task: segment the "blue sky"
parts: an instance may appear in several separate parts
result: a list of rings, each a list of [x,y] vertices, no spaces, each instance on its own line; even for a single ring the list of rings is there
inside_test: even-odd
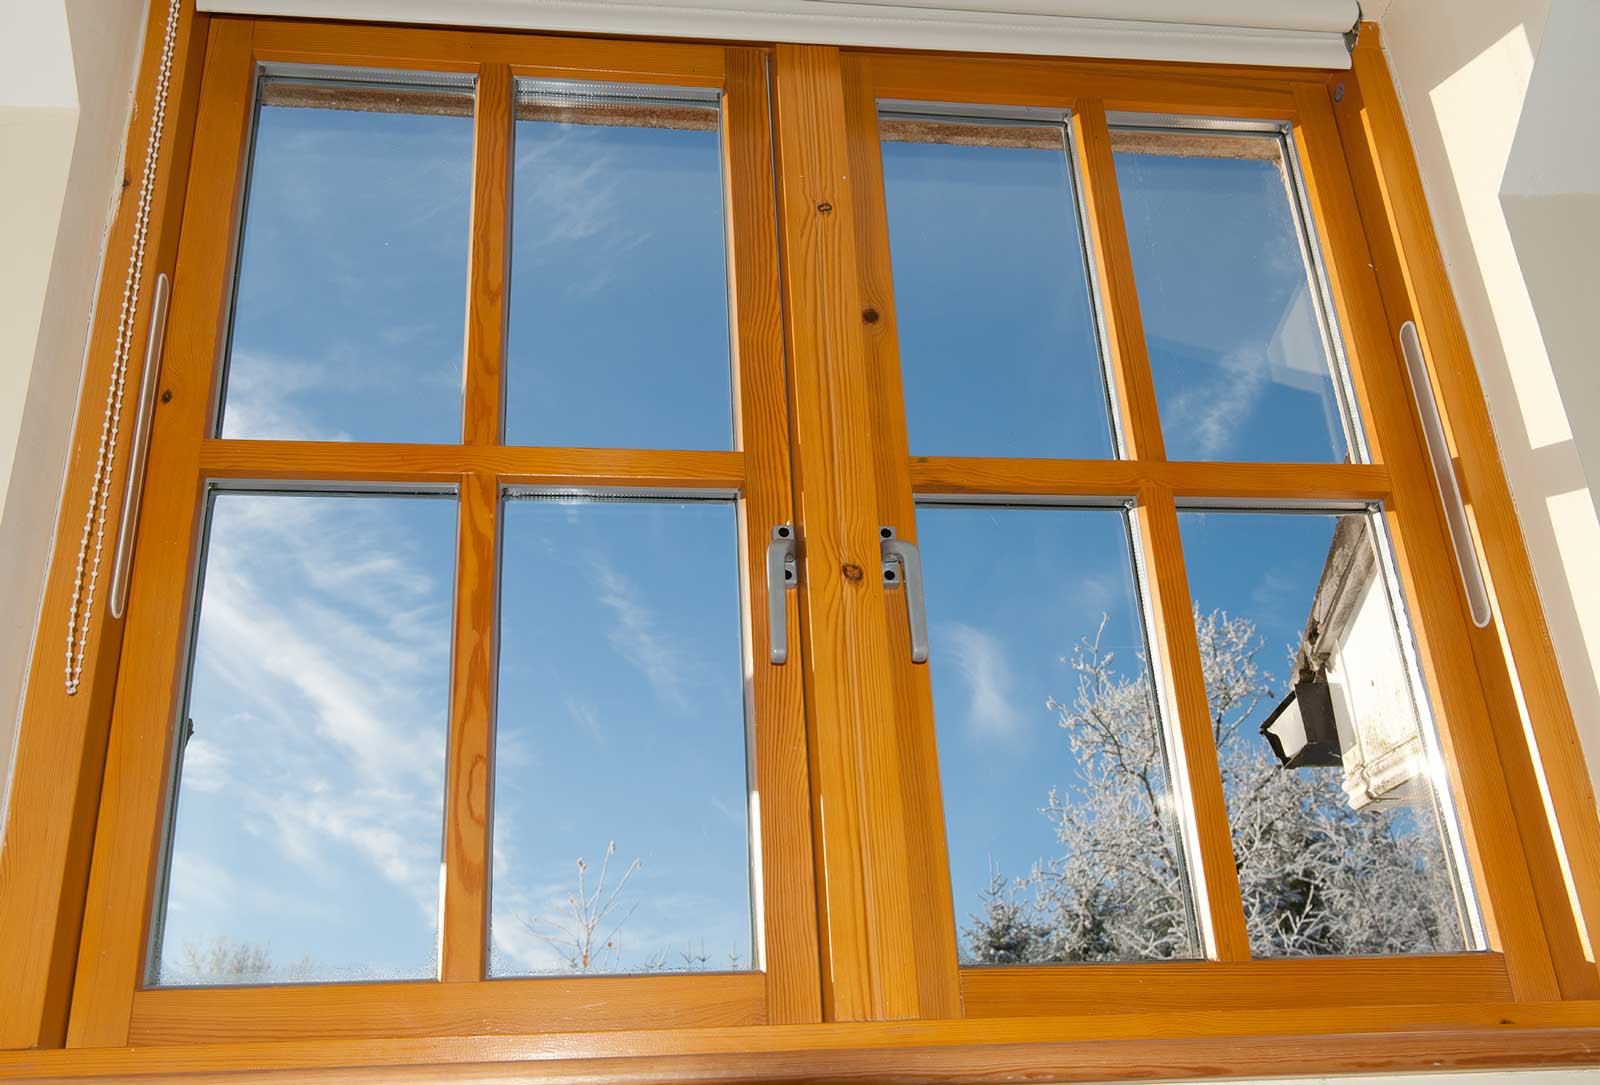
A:
[[[1277,161],[1119,153],[1114,158],[1168,455],[1172,459],[1331,462],[1346,460],[1347,448],[1284,179]],[[1238,136],[1253,143],[1263,137]]]
[[[163,978],[182,982],[184,950],[220,937],[267,947],[283,979],[424,978],[434,971],[456,511],[454,498],[256,495],[215,499],[189,703],[194,724],[177,811]],[[613,919],[627,917],[604,967],[751,967],[748,789],[734,507],[730,502],[510,501],[504,513],[491,970],[496,976],[561,971],[559,919],[581,857],[596,867],[613,841],[612,878],[638,860]],[[257,140],[223,427],[225,436],[432,442],[459,440],[472,133],[467,118],[265,107]],[[732,444],[720,163],[715,133],[518,122],[507,397],[507,439],[536,444],[720,449]],[[885,172],[910,436],[913,454],[1105,457],[1113,445],[1064,151],[886,143]],[[1105,643],[1131,671],[1144,647],[1125,517],[1119,509],[922,508],[917,524],[926,564],[935,706],[958,917],[973,910],[992,858],[1014,875],[1055,852],[1042,807],[1051,787],[1074,788],[1066,740],[1047,699],[1070,699],[1076,683],[1062,659],[1108,615]],[[1284,190],[1273,163],[1138,156],[1118,159],[1169,448],[1176,457],[1328,460],[1345,455]],[[1333,518],[1184,514],[1190,576],[1199,605],[1251,616],[1265,637],[1264,665],[1278,672],[1310,604]]]
[[[250,185],[221,432],[224,437],[436,443],[460,441],[462,362],[473,137],[471,116],[426,116],[264,106],[259,119]]]
[[[720,155],[718,132],[564,124],[527,120],[517,122],[505,438],[511,444],[727,450],[733,447]]]

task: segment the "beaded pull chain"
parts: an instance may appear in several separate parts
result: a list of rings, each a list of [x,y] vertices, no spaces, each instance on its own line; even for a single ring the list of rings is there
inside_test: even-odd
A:
[[[163,129],[182,0],[169,0],[164,39],[135,218],[133,242],[126,276],[92,487],[78,552],[67,627],[65,682],[68,696],[79,691],[104,543],[105,526],[114,477],[115,457],[134,328],[138,310],[144,258],[155,185],[156,168]],[[91,534],[93,538],[92,563],[89,550]]]

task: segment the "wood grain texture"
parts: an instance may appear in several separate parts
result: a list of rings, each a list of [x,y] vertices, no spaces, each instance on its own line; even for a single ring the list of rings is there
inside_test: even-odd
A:
[[[1589,1064],[1600,1060],[1600,1006],[1592,1002],[1492,1003],[1476,1006],[1346,1007],[1335,1013],[1300,1015],[1281,1009],[1240,1013],[1216,1009],[1058,1017],[684,1029],[671,1031],[546,1033],[541,1035],[217,1043],[0,1053],[0,1075],[9,1081],[230,1081],[427,1082],[462,1081],[540,1082],[765,1081],[963,1082],[1101,1080],[1354,1072],[1387,1073],[1426,1070]]]
[[[1513,998],[1504,960],[1495,954],[1479,953],[1446,956],[1375,958],[1310,958],[1240,961],[1177,961],[1069,966],[963,968],[961,981],[966,1017],[1064,1016],[1130,1012],[1183,1011],[1206,1005],[1242,1010],[1262,1010],[1290,1006],[1310,1010],[1316,1007],[1504,1002]]]
[[[510,210],[513,150],[514,86],[509,65],[503,63],[482,64],[477,72],[466,338],[463,441],[476,445],[499,445],[502,436],[510,261]]]
[[[157,219],[156,262],[176,260],[176,291],[162,387],[174,395],[157,413],[123,657],[112,626],[90,643],[91,684],[72,702],[53,681],[31,682],[0,882],[0,1046],[69,1041],[68,1051],[0,1053],[0,1079],[150,1080],[161,1077],[315,1080],[1067,1080],[1600,1062],[1600,1004],[1541,1000],[1600,988],[1565,893],[1600,916],[1600,829],[1489,428],[1389,84],[1336,123],[1322,73],[857,53],[804,45],[775,50],[778,170],[775,174],[762,49],[217,18],[210,25],[202,95],[200,37],[183,43],[173,161],[186,157],[185,116],[197,116],[189,188],[173,173],[158,200],[185,202],[181,251],[172,214]],[[205,479],[285,485],[460,487],[462,496],[450,744],[441,983],[139,990]],[[801,525],[803,579],[787,668],[765,666],[764,622],[747,625],[766,973],[476,982],[483,969],[493,735],[494,523],[499,485],[741,492],[742,570],[751,615],[765,612],[758,560],[773,522]],[[1196,817],[1188,847],[1201,889],[1210,962],[958,973],[925,672],[906,663],[903,601],[880,590],[876,528],[888,518],[913,538],[913,494],[1133,497],[1153,595],[1153,634],[1177,732],[1176,783]],[[1249,962],[1175,515],[1178,503],[1202,500],[1386,502],[1435,703],[1497,954],[1371,961]],[[465,445],[372,445],[207,439],[247,135],[252,58],[474,71],[492,76],[478,128]],[[505,185],[494,227],[494,180],[510,168],[510,77],[516,74],[722,87],[739,452],[499,447],[499,383],[504,353]],[[873,101],[878,96],[1076,107],[1074,136],[1101,276],[1125,425],[1138,461],[911,459],[907,454]],[[1104,125],[1106,109],[1292,117],[1379,466],[1166,463]],[[1496,635],[1469,631],[1388,326],[1403,311],[1422,323],[1496,592],[1496,612],[1520,669],[1550,786],[1547,800],[1509,703],[1515,699]],[[59,546],[40,641],[66,619]],[[1358,52],[1354,103],[1378,84],[1381,59]],[[88,372],[109,352],[102,318]],[[1546,800],[1564,837],[1557,843],[1542,820]],[[1337,1012],[1285,1013],[1284,1005],[1337,1006]],[[125,208],[109,250],[127,242]]]
[[[889,635],[878,548],[879,511],[870,457],[874,443],[860,322],[853,205],[839,51],[827,46],[777,46],[773,63],[781,240],[801,566],[800,597],[811,730],[811,764],[824,960],[824,1013],[833,1020],[916,1017],[919,1013],[913,899],[904,871],[907,854],[904,795],[901,787]]]
[[[128,417],[140,394],[139,348],[147,335],[150,299],[158,273],[171,270],[178,244],[178,211],[184,201],[209,21],[187,1],[181,7],[166,117],[152,197],[141,292],[146,301],[130,333],[135,349],[123,397],[124,415],[118,438],[99,588],[84,655],[80,692],[68,695],[62,675],[78,545],[99,449],[100,421],[111,376],[125,271],[132,247],[141,168],[159,67],[167,6],[151,5],[129,121],[127,175],[106,240],[77,413],[40,610],[30,676],[23,701],[11,771],[9,804],[0,850],[0,1049],[63,1042],[83,914],[115,678],[125,625],[110,618],[108,600],[111,555],[122,506],[132,430]]]
[[[342,64],[421,70],[475,71],[481,64],[510,64],[515,74],[575,80],[640,82],[667,85],[721,87],[724,79],[724,50],[719,46],[682,43],[616,40],[381,25],[266,19],[258,23],[257,54],[262,60],[290,63]]]
[[[1029,496],[1072,496],[1133,499],[1144,485],[1169,488],[1177,498],[1296,503],[1307,502],[1361,502],[1385,500],[1390,491],[1387,469],[1381,466],[1342,464],[1318,465],[1109,460],[1074,460],[920,456],[910,459],[910,484],[919,495]]]
[[[1148,591],[1154,668],[1165,703],[1164,715],[1169,734],[1174,792],[1191,815],[1182,827],[1191,882],[1197,890],[1196,911],[1207,956],[1232,963],[1250,960],[1250,951],[1234,857],[1228,813],[1217,757],[1214,728],[1194,623],[1192,604],[1173,494],[1164,487],[1149,485],[1140,490],[1134,515],[1137,542],[1144,559]]]
[[[503,484],[547,487],[648,488],[738,491],[745,481],[744,453],[653,450],[544,448],[496,446],[359,444],[334,442],[276,442],[208,439],[200,448],[199,469],[206,478],[239,481],[331,483],[413,483],[421,485],[452,485],[464,473],[494,474]]]
[[[804,1023],[821,1021],[821,983],[803,672],[807,659],[801,647],[798,608],[788,606],[789,661],[781,666],[771,665],[767,602],[763,557],[774,525],[794,522],[788,412],[765,55],[757,49],[728,49],[723,131],[728,227],[737,433],[745,460],[744,500],[740,503],[746,607],[746,669],[751,698],[754,784],[759,799],[755,829],[768,1022]]]
[[[1079,101],[1071,119],[1072,143],[1089,238],[1097,294],[1105,326],[1106,348],[1125,455],[1142,460],[1164,460],[1165,450],[1137,288],[1103,101],[1087,98]]]
[[[492,856],[490,813],[493,803],[495,712],[497,683],[499,487],[492,475],[470,474],[462,478],[459,490],[451,692],[445,784],[442,914],[439,918],[439,979],[471,983],[487,976],[488,926]]]
[[[669,1030],[690,1027],[743,1027],[764,1023],[765,981],[759,972],[493,980],[480,983],[391,983],[219,988],[142,989],[134,996],[129,1045],[265,1040],[323,1041],[378,1037],[483,1036],[618,1029]]]
[[[1496,725],[1503,729],[1520,718],[1532,740],[1501,742],[1512,797],[1564,995],[1593,998],[1600,986],[1595,967],[1595,947],[1600,944],[1600,829],[1591,779],[1542,610],[1524,538],[1501,463],[1483,392],[1434,229],[1398,97],[1383,57],[1378,26],[1364,23],[1342,99],[1333,108],[1381,288],[1390,331],[1411,319],[1418,325],[1493,600],[1494,621],[1487,630],[1467,629]]]
[[[870,53],[871,78],[879,98],[1026,106],[1078,110],[1088,98],[1099,99],[1104,109],[1260,119],[1289,119],[1294,107],[1289,85],[1294,79],[1321,80],[1327,73],[1284,69],[1030,58],[962,57],[910,52]]]
[[[233,235],[242,182],[254,80],[249,23],[218,19],[211,23],[191,166],[161,380],[162,393],[152,421],[146,490],[130,584],[125,647],[119,671],[67,1041],[73,1047],[125,1043],[133,990],[141,977],[182,681],[184,630],[189,622],[202,503],[196,466],[200,444],[213,418],[214,365],[232,271]]]
[[[865,347],[875,445],[860,452],[873,463],[880,523],[894,525],[901,536],[915,543],[917,536],[913,487],[907,472],[909,457],[882,162],[875,92],[865,58],[846,54],[843,65],[847,133],[854,198],[860,317],[858,324]],[[911,663],[909,655],[909,617],[900,592],[889,594],[888,628],[892,677],[899,722],[899,744],[907,814],[908,878],[919,903],[914,934],[919,997],[925,1017],[957,1017],[961,1012],[956,933],[929,667]]]
[[[1417,426],[1415,410],[1384,309],[1326,85],[1297,88],[1297,120],[1293,129],[1308,198],[1319,229],[1329,282],[1375,459],[1389,466],[1394,493],[1387,507],[1402,586],[1412,611],[1412,628],[1439,723],[1440,742],[1464,833],[1491,946],[1504,952],[1517,998],[1533,1000],[1558,996],[1559,991],[1502,767],[1501,743],[1477,681],[1461,681],[1478,667],[1466,631],[1470,623],[1438,497]]]

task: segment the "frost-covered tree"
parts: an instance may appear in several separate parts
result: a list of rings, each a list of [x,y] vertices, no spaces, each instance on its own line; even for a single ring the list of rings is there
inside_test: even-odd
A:
[[[1284,770],[1257,731],[1261,716],[1284,692],[1256,660],[1263,645],[1252,622],[1217,611],[1195,617],[1215,744],[1231,826],[1235,859],[1251,943],[1258,955],[1441,953],[1464,948],[1456,901],[1432,812],[1404,806],[1352,810],[1336,769]],[[1052,789],[1041,811],[1055,830],[1060,853],[1014,879],[991,867],[989,887],[963,933],[965,956],[975,963],[1038,963],[1170,958],[1194,953],[1178,833],[1148,667],[1141,657],[1129,673],[1118,673],[1113,654],[1100,646],[1106,620],[1092,638],[1084,638],[1067,661],[1078,685],[1070,702],[1051,701],[1077,773],[1071,787]]]

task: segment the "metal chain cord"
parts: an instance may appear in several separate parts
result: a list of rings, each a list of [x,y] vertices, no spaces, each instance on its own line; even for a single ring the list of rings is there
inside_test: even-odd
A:
[[[65,686],[69,696],[78,692],[92,617],[115,467],[115,456],[134,329],[140,298],[140,284],[154,192],[157,161],[162,135],[182,0],[169,0],[161,57],[135,217],[133,240],[123,293],[93,481],[77,557],[66,638]],[[93,556],[90,560],[90,536],[93,540]]]

